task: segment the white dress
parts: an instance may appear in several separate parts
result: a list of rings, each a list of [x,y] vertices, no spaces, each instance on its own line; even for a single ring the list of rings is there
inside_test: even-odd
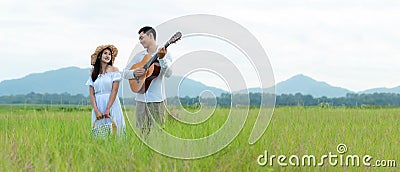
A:
[[[89,85],[94,87],[96,103],[98,108],[101,113],[104,113],[109,100],[112,89],[112,86],[113,82],[117,82],[121,81],[122,77],[120,72],[108,72],[104,74],[99,74],[98,78],[93,82],[91,77],[87,80],[86,85],[89,86]],[[126,131],[126,127],[120,102],[118,95],[115,100],[110,109],[110,115],[113,119],[115,123],[117,126],[117,134],[124,134]],[[94,109],[92,109],[92,112],[91,127],[96,118],[96,115]],[[103,119],[98,121],[95,123],[103,122],[107,123],[111,122],[110,119]]]

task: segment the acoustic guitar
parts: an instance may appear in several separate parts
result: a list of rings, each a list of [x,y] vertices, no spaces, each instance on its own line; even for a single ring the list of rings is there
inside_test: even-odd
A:
[[[129,79],[129,84],[132,91],[136,93],[140,93],[142,94],[146,92],[150,85],[152,80],[157,77],[160,73],[161,69],[158,59],[157,53],[154,54],[156,55],[151,56],[151,54],[149,54],[145,55],[141,61],[141,62],[135,64],[130,68],[131,70],[142,67],[146,70],[145,74],[139,77],[136,77],[132,79]],[[181,32],[177,32],[165,43],[164,47],[165,49],[170,45],[176,42],[181,39],[182,35]]]

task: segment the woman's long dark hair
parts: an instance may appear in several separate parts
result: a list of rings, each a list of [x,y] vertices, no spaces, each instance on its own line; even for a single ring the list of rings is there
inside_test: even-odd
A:
[[[112,66],[113,62],[112,63],[113,56],[112,52],[110,48],[106,48],[104,49],[99,53],[95,63],[93,66],[92,72],[91,75],[92,80],[94,83],[100,73],[101,69],[101,58],[104,51],[104,50],[108,49],[111,53],[111,59],[109,63],[107,64]]]

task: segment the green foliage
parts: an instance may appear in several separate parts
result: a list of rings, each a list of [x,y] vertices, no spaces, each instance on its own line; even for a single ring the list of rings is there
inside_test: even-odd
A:
[[[0,104],[68,104],[81,105],[85,105],[90,104],[90,102],[89,98],[81,94],[74,95],[68,94],[70,93],[54,94],[49,94],[47,93],[43,94],[31,92],[31,93],[24,95],[17,95],[1,96],[0,99]]]
[[[323,107],[336,106],[400,106],[400,94],[388,93],[360,94],[347,94],[346,97],[332,98],[323,97],[315,98],[310,95],[303,95],[299,93],[295,94],[284,94],[276,96],[276,106],[319,106]],[[261,97],[265,100],[270,100],[275,95],[271,94],[251,93],[249,95],[245,94],[235,94],[232,96],[229,94],[221,94],[221,96],[217,97],[217,102],[218,106],[245,105],[256,106],[260,106],[261,102]],[[199,102],[199,97],[192,98],[190,97],[179,98],[179,100],[182,105],[194,105]],[[202,102],[207,105],[212,104],[214,98],[202,98]],[[168,102],[172,104],[179,104],[176,97],[174,98],[169,98]],[[269,103],[268,101],[263,103]]]
[[[295,94],[284,94],[276,96],[276,106],[352,106],[400,106],[400,94],[388,93],[360,94],[348,94],[344,97],[335,98],[321,97],[315,98],[310,95],[303,95],[299,93]],[[57,94],[48,94],[30,93],[26,95],[22,95],[0,96],[0,104],[48,104],[52,105],[56,104],[67,105],[91,105],[89,98],[81,94],[75,95],[70,95],[69,93]],[[251,93],[249,95],[245,94],[235,94],[233,95],[224,93],[215,98],[201,98],[201,102],[205,105],[213,105],[216,101],[218,106],[222,107],[237,106],[237,105],[242,106],[260,106],[262,99],[267,100],[273,100],[275,95],[271,94]],[[187,97],[176,98],[178,97],[168,98],[168,104],[188,106],[200,106],[200,97],[191,97],[185,96]],[[130,105],[135,104],[134,98],[127,98],[125,99],[120,98],[121,103],[123,99],[124,103]],[[272,103],[269,101],[264,101],[264,106],[267,103]]]

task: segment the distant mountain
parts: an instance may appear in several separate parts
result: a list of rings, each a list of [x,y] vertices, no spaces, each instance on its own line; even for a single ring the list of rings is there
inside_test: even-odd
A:
[[[69,67],[56,70],[47,71],[42,73],[34,73],[18,79],[7,80],[0,82],[0,96],[6,95],[27,94],[31,92],[40,93],[69,93],[73,95],[78,94],[89,95],[88,87],[84,85],[89,78],[90,68],[83,69],[76,67]],[[187,96],[192,97],[198,96],[203,90],[209,90],[213,92],[218,96],[225,91],[214,87],[210,87],[196,81],[186,78],[180,84],[179,96],[183,97]],[[166,80],[166,88],[176,88],[182,77],[172,76]],[[133,96],[128,85],[128,81],[124,79],[124,83],[120,85],[120,90],[123,89],[124,95]],[[176,90],[168,91],[166,96],[173,96],[178,95]],[[118,96],[122,96],[122,91],[120,91]]]
[[[382,88],[377,88],[369,89],[364,91],[358,92],[361,93],[369,94],[376,93],[396,93],[400,94],[400,86],[392,88],[390,88],[380,87]]]
[[[277,84],[276,89],[277,94],[291,94],[300,93],[304,95],[308,94],[313,96],[314,97],[320,97],[324,96],[329,97],[341,97],[346,96],[347,93],[353,93],[353,92],[344,88],[338,87],[333,86],[321,81],[317,81],[307,76],[301,74],[292,77],[285,81],[281,82]]]
[[[299,74],[279,83],[275,85],[276,93],[277,95],[286,94],[293,94],[300,93],[304,95],[311,95],[314,97],[320,97],[324,96],[329,97],[342,97],[346,95],[348,93],[354,93],[351,91],[343,88],[332,86],[324,82],[318,81],[315,80],[307,76],[300,74]],[[270,88],[263,89],[263,92],[267,93],[271,93],[274,91],[274,87],[270,87]],[[261,92],[261,88],[251,88],[250,87],[249,92]],[[247,90],[241,90],[240,93],[242,93],[246,91]]]
[[[24,77],[17,79],[7,80],[0,82],[0,96],[6,95],[27,94],[31,92],[40,93],[69,93],[73,95],[78,94],[82,94],[86,96],[89,94],[88,87],[84,85],[89,77],[90,68],[83,69],[76,67],[67,67],[62,69],[47,71],[48,72],[30,74]],[[300,74],[279,83],[274,87],[266,88],[249,88],[249,92],[261,92],[262,89],[265,92],[273,92],[275,88],[277,94],[293,94],[300,93],[304,95],[310,94],[314,97],[320,97],[324,96],[329,97],[341,97],[346,96],[347,93],[354,93],[354,92],[344,88],[333,86],[321,81],[317,81],[307,76]],[[192,97],[199,96],[202,91],[209,90],[218,96],[222,93],[226,93],[226,91],[215,87],[208,86],[200,82],[186,78],[183,79],[178,76],[172,76],[165,81],[167,92],[167,97],[177,96],[179,90],[179,96],[183,97],[187,96]],[[369,89],[358,93],[400,93],[400,86],[393,88],[379,88]],[[119,96],[123,94],[129,96],[133,96],[127,80],[124,80],[120,89]],[[244,93],[248,90],[242,90],[234,93]]]
[[[81,94],[88,95],[88,88],[84,86],[85,83],[89,76],[90,69],[81,69],[77,67],[67,67],[62,69],[47,71],[43,73],[36,73],[30,74],[22,78],[17,79],[7,80],[0,82],[0,96],[4,95],[8,95],[25,94],[32,92],[39,93],[62,93],[66,92],[72,94]]]

